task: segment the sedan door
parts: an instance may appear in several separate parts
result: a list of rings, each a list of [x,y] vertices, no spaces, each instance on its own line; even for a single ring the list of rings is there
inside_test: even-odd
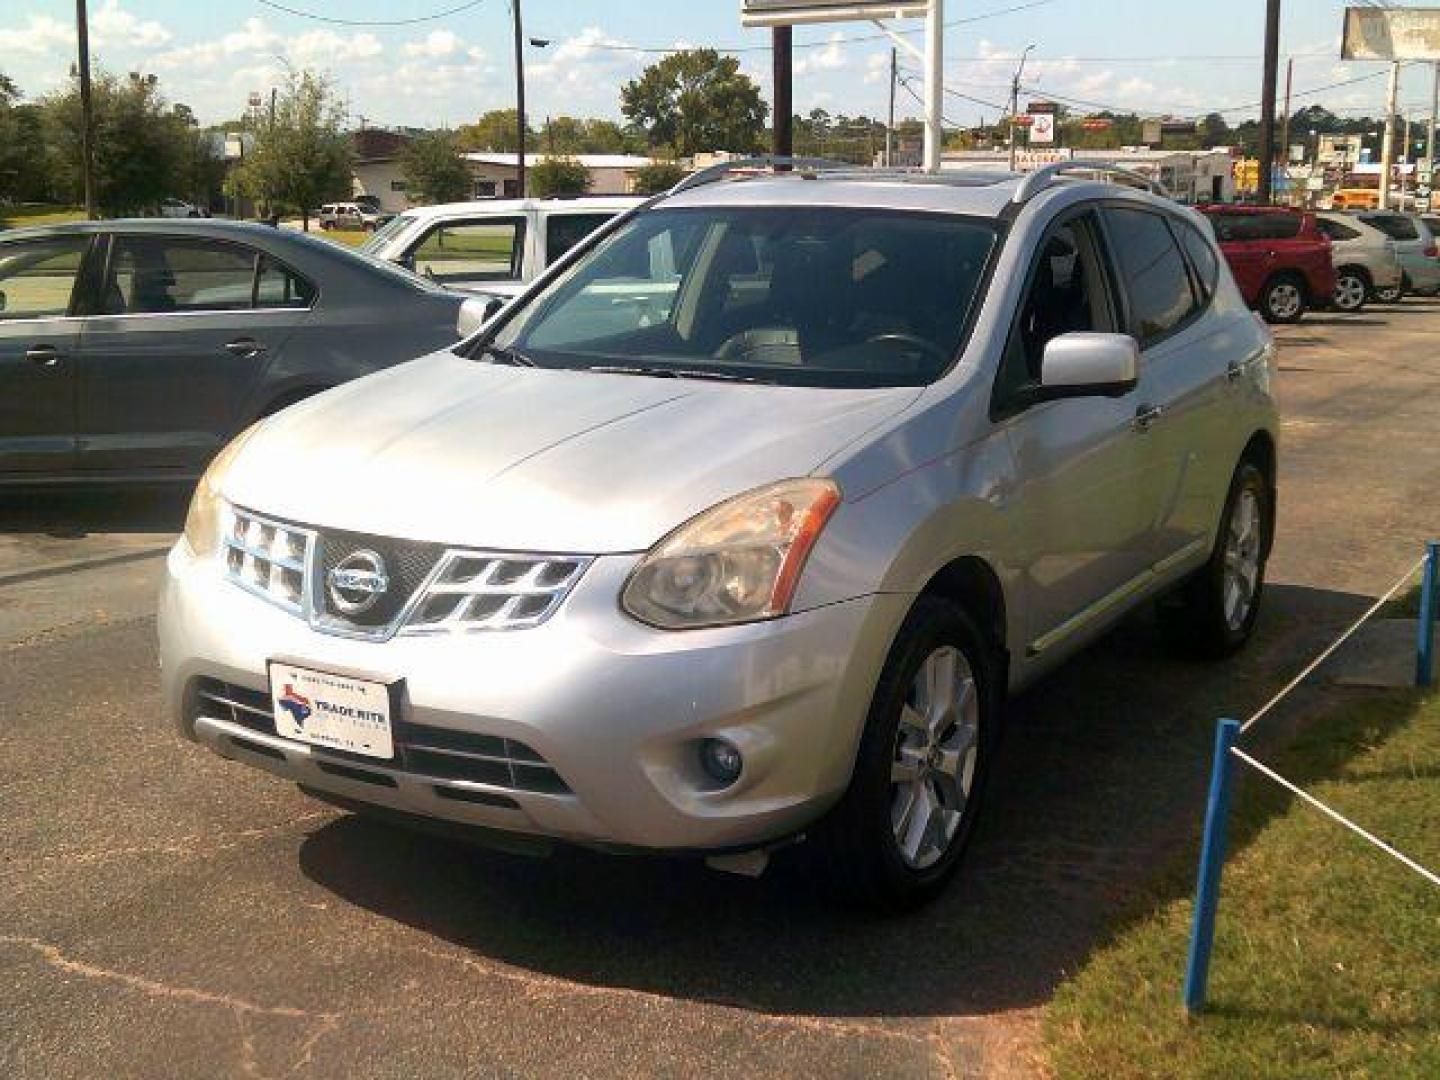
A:
[[[80,468],[95,473],[164,472],[185,475],[198,473],[236,430],[254,386],[308,312],[315,290],[269,257],[249,247],[228,241],[151,233],[121,234],[112,237],[99,313],[85,322],[77,387]]]
[[[74,467],[76,443],[75,380],[80,321],[72,316],[85,255],[92,241],[89,235],[69,235],[0,244],[0,474],[37,475],[64,474]]]

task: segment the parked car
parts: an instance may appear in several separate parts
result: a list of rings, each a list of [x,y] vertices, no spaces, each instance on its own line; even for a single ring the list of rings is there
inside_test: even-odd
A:
[[[453,343],[480,323],[482,307],[390,265],[297,232],[235,222],[150,220],[87,222],[0,233],[0,483],[193,479],[238,429],[322,389]]]
[[[166,198],[159,204],[159,216],[166,218],[191,218],[208,217],[209,213],[192,203],[176,198]]]
[[[1421,214],[1421,220],[1434,237],[1440,238],[1440,216],[1428,214]]]
[[[1283,207],[1212,204],[1197,207],[1209,219],[1231,270],[1244,298],[1270,323],[1291,323],[1300,321],[1308,307],[1329,306],[1337,285],[1330,241],[1318,230],[1314,215]]]
[[[548,266],[600,226],[644,200],[624,195],[569,199],[486,200],[415,208],[397,216],[367,242],[363,250],[380,258],[395,262],[449,287],[509,298],[516,296]]]
[[[169,563],[159,617],[164,705],[185,736],[347,807],[498,830],[520,840],[705,854],[716,867],[759,873],[774,846],[807,836],[842,889],[868,901],[901,906],[935,895],[955,868],[975,820],[1007,691],[1026,686],[1151,599],[1174,642],[1213,657],[1241,648],[1255,624],[1274,518],[1277,428],[1271,335],[1249,312],[1202,218],[1164,197],[1071,174],[1065,164],[1026,176],[786,173],[725,183],[705,174],[583,246],[567,270],[513,304],[464,345],[348,386],[263,421],[229,446],[204,478]]]
[[[1336,273],[1336,286],[1332,302],[1335,309],[1344,312],[1360,311],[1367,300],[1377,298],[1379,294],[1389,295],[1402,286],[1403,276],[1394,241],[1378,229],[1352,216],[1334,212],[1316,213],[1316,228],[1332,242],[1332,259]]]
[[[322,230],[339,229],[358,229],[372,232],[378,229],[382,223],[382,215],[378,209],[373,209],[355,202],[329,203],[320,207],[317,217]]]
[[[1389,290],[1376,294],[1386,302],[1398,301],[1406,292],[1429,296],[1440,292],[1440,250],[1437,246],[1437,239],[1419,215],[1397,211],[1376,210],[1355,214],[1356,219],[1377,229],[1393,240],[1402,269],[1402,285],[1393,291]]]

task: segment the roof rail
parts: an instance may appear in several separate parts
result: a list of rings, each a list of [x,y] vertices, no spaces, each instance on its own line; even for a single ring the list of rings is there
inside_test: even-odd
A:
[[[812,172],[826,170],[853,170],[857,168],[854,164],[822,158],[772,155],[759,155],[750,157],[732,159],[706,168],[687,176],[665,193],[675,195],[687,190],[723,179],[728,173],[779,166],[788,166],[789,171]]]
[[[1154,194],[1167,198],[1173,197],[1164,185],[1143,173],[1113,161],[1072,160],[1050,163],[1025,175],[1013,197],[1013,203],[1022,204],[1067,175],[1072,173],[1094,174],[1105,178],[1114,177],[1120,182],[1130,181],[1130,186],[1142,187]]]

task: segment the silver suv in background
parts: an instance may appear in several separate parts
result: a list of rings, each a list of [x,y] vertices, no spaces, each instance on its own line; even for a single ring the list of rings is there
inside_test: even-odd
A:
[[[1401,287],[1403,275],[1394,240],[1375,227],[1353,216],[1338,212],[1316,212],[1317,228],[1332,241],[1332,257],[1336,275],[1336,286],[1333,299],[1333,307],[1340,312],[1355,312],[1361,310],[1366,302],[1381,295],[1390,296]]]
[[[1402,284],[1395,290],[1377,290],[1377,298],[1387,303],[1397,301],[1407,293],[1429,296],[1440,293],[1440,248],[1437,244],[1437,238],[1419,215],[1389,210],[1362,211],[1354,215],[1355,219],[1380,231],[1392,240],[1402,268]]]
[[[1183,650],[1218,658],[1242,646],[1255,626],[1274,521],[1277,431],[1271,336],[1245,305],[1203,219],[1166,198],[1056,166],[1033,173],[932,177],[845,170],[756,174],[701,173],[587,245],[466,343],[311,400],[262,422],[232,444],[203,480],[169,562],[159,617],[165,707],[184,736],[344,806],[476,826],[542,842],[702,854],[718,867],[758,873],[773,848],[805,837],[841,890],[870,903],[901,907],[936,895],[956,868],[976,819],[1006,696],[1056,667],[1140,604],[1156,602],[1166,634]]]

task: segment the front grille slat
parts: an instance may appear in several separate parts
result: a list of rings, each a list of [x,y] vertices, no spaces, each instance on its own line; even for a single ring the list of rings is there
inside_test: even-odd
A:
[[[511,738],[438,727],[395,719],[393,732],[398,752],[399,771],[441,779],[468,781],[513,791],[563,795],[573,794],[570,788],[544,757],[526,744]],[[202,716],[227,721],[264,735],[277,735],[268,693],[204,677],[195,684],[192,722]],[[312,753],[329,756],[327,750],[311,747]],[[337,775],[349,775],[339,767],[330,769],[326,769]],[[369,773],[365,780],[373,783],[379,774]],[[264,752],[257,743],[244,748]]]

